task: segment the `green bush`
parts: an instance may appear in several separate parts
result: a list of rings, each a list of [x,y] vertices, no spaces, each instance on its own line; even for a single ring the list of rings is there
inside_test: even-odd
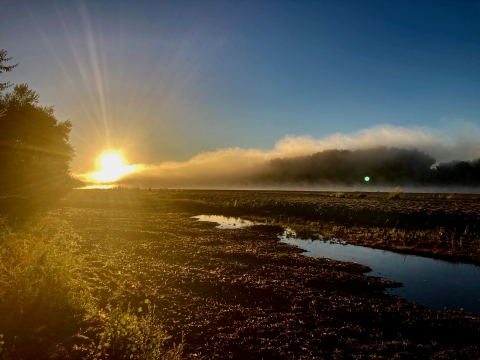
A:
[[[165,347],[165,341],[170,339],[156,320],[154,312],[155,308],[147,298],[141,306],[134,310],[129,307],[125,312],[118,307],[112,310],[102,318],[104,318],[102,326],[103,330],[99,335],[98,342],[93,342],[90,346],[90,359],[139,359],[172,360],[181,359],[181,355],[183,350],[183,343],[168,350]]]

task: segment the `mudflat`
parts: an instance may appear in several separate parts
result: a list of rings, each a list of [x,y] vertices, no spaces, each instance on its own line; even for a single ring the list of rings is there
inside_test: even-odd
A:
[[[295,217],[298,221],[320,222],[326,208],[337,209],[330,214],[354,217],[356,211],[372,211],[381,215],[393,210],[412,217],[412,212],[435,216],[436,211],[468,221],[478,215],[478,200],[473,196],[462,195],[448,200],[429,195],[404,195],[402,199],[387,201],[384,194],[368,194],[364,197],[338,197],[321,193],[119,190],[77,190],[50,212],[50,216],[60,219],[62,230],[80,235],[80,246],[88,264],[82,276],[89,278],[90,290],[104,306],[122,301],[133,305],[147,298],[156,306],[158,316],[175,343],[185,339],[185,358],[254,359],[436,358],[467,359],[479,357],[480,315],[461,311],[438,312],[384,293],[385,288],[400,285],[380,278],[366,276],[367,267],[357,264],[302,256],[298,249],[278,241],[277,234],[283,230],[279,225],[261,225],[238,229],[217,229],[214,223],[200,222],[190,217],[204,212],[271,217]],[[83,331],[84,339],[95,338],[94,326]],[[323,221],[340,222],[332,216]],[[422,230],[418,227],[406,226],[407,230]],[[376,227],[381,224],[372,223],[364,226]]]

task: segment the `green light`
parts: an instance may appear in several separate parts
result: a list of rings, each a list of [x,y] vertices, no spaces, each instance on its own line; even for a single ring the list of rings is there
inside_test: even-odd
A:
[[[363,179],[367,182],[370,180],[370,177],[367,176]]]

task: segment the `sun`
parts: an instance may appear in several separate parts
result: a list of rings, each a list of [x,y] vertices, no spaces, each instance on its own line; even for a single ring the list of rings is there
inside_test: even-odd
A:
[[[92,174],[92,178],[97,181],[102,182],[113,182],[119,180],[123,176],[134,171],[136,166],[130,165],[125,165],[122,157],[119,153],[113,152],[108,152],[99,156],[97,163],[100,169],[99,171]]]

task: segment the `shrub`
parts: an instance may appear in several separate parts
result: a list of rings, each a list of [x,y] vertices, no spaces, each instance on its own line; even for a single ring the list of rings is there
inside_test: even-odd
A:
[[[183,343],[168,350],[165,347],[165,341],[170,338],[156,321],[154,312],[155,308],[147,299],[138,309],[134,310],[128,307],[127,311],[123,311],[118,307],[112,310],[104,317],[103,330],[99,335],[99,339],[97,343],[93,342],[90,346],[90,359],[139,359],[172,360],[181,359],[181,355],[183,350]],[[146,311],[142,310],[146,307]]]

